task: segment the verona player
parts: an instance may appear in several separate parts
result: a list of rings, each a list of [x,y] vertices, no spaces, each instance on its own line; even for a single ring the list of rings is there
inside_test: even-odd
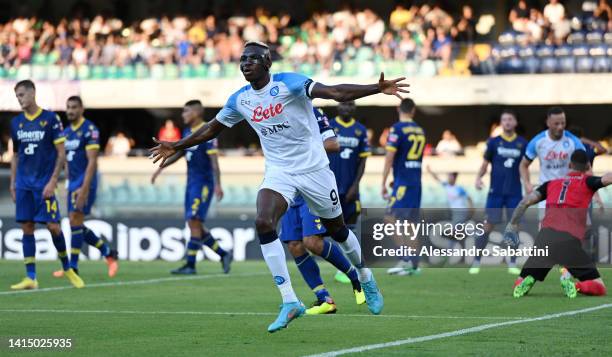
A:
[[[594,263],[583,249],[581,243],[585,236],[588,207],[595,192],[601,188],[612,184],[612,173],[608,173],[600,177],[589,175],[590,167],[587,153],[581,149],[572,152],[568,173],[561,178],[553,179],[545,182],[525,197],[519,204],[506,228],[505,239],[516,246],[518,242],[518,224],[527,207],[542,201],[546,202],[546,212],[534,244],[539,247],[547,246],[550,254],[541,257],[533,256],[528,258],[515,284],[513,296],[517,298],[526,295],[537,281],[543,281],[550,270],[556,264],[565,266],[578,281],[574,283],[569,276],[561,279],[561,285],[566,296],[570,298],[576,297],[577,292],[587,295],[606,295],[606,288]]]
[[[344,219],[350,229],[353,229],[361,212],[361,207],[359,191],[359,187],[365,168],[367,157],[371,155],[371,150],[368,142],[367,133],[367,128],[353,117],[356,109],[354,100],[347,102],[343,102],[338,105],[338,116],[330,120],[330,125],[334,130],[338,138],[338,142],[340,146],[340,151],[336,153],[328,153],[328,157],[330,161],[330,167],[336,178]],[[343,283],[349,283],[352,281],[343,273],[339,270],[335,276],[336,280]]]
[[[425,131],[414,121],[416,106],[412,99],[404,98],[398,109],[399,121],[391,127],[387,141],[386,148],[387,152],[383,171],[382,190],[382,197],[389,200],[388,207],[390,215],[395,219],[404,218],[409,219],[414,222],[418,221],[421,202],[421,184],[423,151],[426,143]],[[413,257],[403,257],[396,266],[388,270],[388,274],[401,275],[418,275],[420,272],[418,255]],[[387,182],[391,169],[393,169],[393,187],[391,196],[388,197]]]
[[[38,107],[35,97],[36,93],[34,82],[28,80],[17,82],[14,91],[23,112],[11,120],[11,132],[14,154],[11,163],[10,191],[16,206],[16,221],[21,223],[23,234],[22,243],[26,272],[26,276],[21,282],[11,286],[12,290],[38,289],[35,262],[36,245],[34,233],[36,223],[45,224],[50,233],[66,276],[75,287],[80,288],[84,286],[82,279],[70,268],[66,250],[65,240],[60,225],[60,210],[55,195],[58,178],[65,161],[64,139],[60,118],[54,113]]]
[[[268,332],[275,332],[287,326],[289,322],[303,314],[305,309],[292,288],[282,244],[278,239],[276,228],[279,220],[298,193],[305,199],[312,212],[321,218],[321,222],[334,240],[339,242],[350,261],[357,269],[370,311],[376,315],[383,309],[383,300],[371,271],[361,262],[361,247],[354,233],[347,228],[344,222],[333,172],[329,168],[329,164],[312,111],[312,98],[332,99],[342,102],[380,93],[401,97],[399,93],[404,92],[408,84],[400,83],[404,78],[385,80],[382,72],[378,83],[369,85],[344,84],[329,86],[314,81],[300,74],[294,73],[269,74],[272,63],[268,46],[258,42],[247,42],[240,58],[240,68],[245,78],[250,84],[235,92],[214,119],[187,138],[175,143],[155,141],[159,144],[150,150],[155,162],[162,159],[162,164],[178,151],[214,138],[226,128],[246,119],[259,136],[266,161],[266,170],[263,182],[258,193],[256,227],[263,255],[282,297],[283,303],[278,317],[268,328]]]
[[[491,167],[490,184],[486,202],[486,218],[484,228],[484,234],[476,239],[477,252],[486,247],[490,234],[496,225],[502,222],[503,211],[505,207],[507,220],[511,217],[514,209],[522,198],[521,183],[519,168],[520,161],[524,154],[527,144],[527,140],[515,132],[518,122],[515,112],[505,109],[500,116],[500,125],[503,131],[500,135],[488,140],[482,164],[477,175],[475,186],[479,191],[484,187],[482,177],[486,174],[489,163]],[[511,256],[508,265],[508,273],[517,275],[521,272],[516,266],[516,256]],[[478,274],[480,270],[481,255],[477,255],[469,270],[469,274]]]
[[[334,301],[324,284],[320,274],[320,270],[316,261],[306,249],[335,266],[345,276],[352,285],[353,291],[358,305],[365,303],[365,297],[358,279],[357,271],[346,258],[336,243],[325,240],[326,231],[321,222],[320,218],[313,215],[302,197],[298,195],[281,220],[281,231],[279,235],[280,240],[285,243],[306,283],[313,291],[317,299],[305,313],[311,315],[336,313],[337,309]],[[325,150],[328,154],[339,151],[340,147],[333,129],[332,129],[326,116],[318,109],[314,107],[314,113],[318,123]]]
[[[204,224],[212,200],[213,192],[219,201],[223,198],[217,154],[217,140],[213,139],[208,142],[193,146],[178,152],[156,171],[150,180],[154,184],[156,179],[165,167],[169,166],[185,155],[187,163],[187,181],[184,205],[185,219],[190,230],[191,237],[187,244],[186,263],[181,267],[171,271],[172,274],[185,275],[197,274],[195,268],[197,254],[204,244],[219,255],[224,273],[229,273],[233,254],[222,249]],[[183,133],[184,138],[205,125],[204,118],[204,109],[200,100],[190,100],[184,106],[182,115],[186,128]]]
[[[114,277],[118,271],[117,252],[111,249],[107,243],[84,225],[84,217],[89,215],[96,198],[97,186],[97,164],[99,148],[99,131],[95,124],[83,117],[84,109],[82,99],[78,96],[72,96],[67,99],[66,108],[66,114],[69,125],[64,131],[68,180],[68,210],[71,229],[71,245],[70,266],[78,275],[78,262],[83,242],[99,249],[107,264],[109,277]],[[56,277],[62,277],[64,273],[63,269],[52,273]]]

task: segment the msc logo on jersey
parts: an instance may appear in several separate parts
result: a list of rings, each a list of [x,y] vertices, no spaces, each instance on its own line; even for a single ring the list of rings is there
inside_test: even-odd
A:
[[[279,87],[277,86],[275,86],[271,88],[269,94],[270,92],[270,95],[274,97],[278,95],[279,93]]]
[[[279,124],[275,124],[271,126],[262,127],[260,131],[263,137],[275,134],[287,129],[291,128],[291,127],[287,121],[284,122]]]

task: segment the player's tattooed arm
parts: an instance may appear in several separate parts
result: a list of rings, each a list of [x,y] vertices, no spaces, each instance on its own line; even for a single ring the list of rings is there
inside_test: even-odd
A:
[[[53,172],[51,177],[49,181],[45,186],[43,190],[43,198],[49,198],[53,196],[56,188],[60,173],[66,162],[66,155],[65,151],[64,142],[60,142],[55,145],[57,152],[57,156]]]
[[[400,93],[410,93],[406,88],[409,87],[409,84],[401,82],[407,78],[403,77],[391,80],[384,80],[384,73],[381,73],[377,84],[364,85],[352,84],[343,84],[328,86],[317,82],[311,89],[310,97],[313,98],[332,99],[338,102],[345,102],[380,93],[397,96],[400,100],[403,99]]]
[[[506,228],[506,231],[518,231],[518,225],[527,208],[543,200],[544,198],[542,194],[538,190],[534,190],[529,194],[522,199],[514,210],[513,214]]]
[[[523,185],[525,189],[525,194],[530,194],[533,190],[533,186],[531,183],[529,171],[529,167],[532,162],[532,161],[524,157],[523,158],[519,165],[519,169],[520,175]]]
[[[227,127],[215,119],[207,123],[187,137],[175,142],[161,141],[155,138],[152,139],[157,145],[149,150],[151,154],[150,158],[153,159],[153,163],[155,163],[162,159],[160,166],[163,166],[168,159],[177,152],[210,140],[218,136],[218,135]]]

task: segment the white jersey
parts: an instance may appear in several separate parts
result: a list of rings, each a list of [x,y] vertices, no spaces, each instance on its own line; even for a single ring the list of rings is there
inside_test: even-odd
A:
[[[527,145],[525,154],[526,158],[532,161],[539,157],[540,169],[540,174],[539,176],[540,184],[553,179],[557,179],[565,176],[569,170],[570,159],[573,152],[578,149],[586,150],[579,138],[567,131],[563,131],[563,136],[558,140],[553,140],[549,135],[547,129],[534,137]]]
[[[469,207],[468,197],[467,193],[464,188],[458,185],[451,185],[447,182],[443,182],[442,184],[446,192],[449,208],[454,209],[464,209]]]
[[[296,174],[312,172],[328,166],[329,162],[322,142],[318,124],[313,112],[313,107],[309,95],[314,82],[307,77],[296,73],[280,73],[272,75],[269,83],[264,87],[257,90],[248,85],[235,92],[217,115],[216,119],[223,124],[230,127],[243,120],[247,120],[249,124],[258,134],[266,162],[266,173],[279,171]]]

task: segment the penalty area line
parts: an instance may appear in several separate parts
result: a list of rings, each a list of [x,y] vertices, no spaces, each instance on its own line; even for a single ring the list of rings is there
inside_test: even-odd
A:
[[[437,334],[425,336],[410,338],[382,343],[359,346],[351,348],[310,355],[305,357],[333,357],[352,353],[356,353],[392,347],[407,345],[465,335],[479,332],[491,329],[520,324],[549,320],[564,317],[577,315],[609,308],[612,308],[612,303],[608,303],[588,308],[544,315],[537,317],[480,325],[468,328]]]

